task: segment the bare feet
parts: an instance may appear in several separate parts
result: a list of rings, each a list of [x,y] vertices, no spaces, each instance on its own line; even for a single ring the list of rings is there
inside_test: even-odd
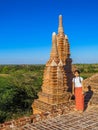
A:
[[[74,111],[78,111],[75,107],[74,110]]]
[[[81,110],[79,110],[79,113],[83,113],[83,111]]]

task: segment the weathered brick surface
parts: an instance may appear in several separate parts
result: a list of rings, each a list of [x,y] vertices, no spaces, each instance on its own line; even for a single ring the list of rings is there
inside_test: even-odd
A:
[[[41,121],[36,123],[28,124],[21,128],[23,130],[98,130],[98,106],[92,106],[90,107],[84,112],[82,114],[78,112],[74,112],[74,111],[67,114],[61,115],[54,118],[49,119]]]
[[[89,78],[88,77],[85,81],[84,79],[84,85],[87,96],[88,99],[86,99],[90,101],[89,102],[90,104],[94,104],[98,105],[98,73],[95,74]]]
[[[0,124],[0,130],[98,130],[98,105],[88,105],[86,110],[81,114],[78,112],[73,111],[74,105],[71,104],[71,107],[69,103],[69,105],[67,108],[66,106],[61,109],[55,110],[52,113],[48,112],[39,114],[31,115],[30,117],[26,117],[20,118],[16,120],[8,121],[10,122],[5,122],[4,124]],[[97,96],[97,101],[98,99],[98,94]]]
[[[56,117],[57,115],[61,115],[67,113],[68,113],[73,110],[74,106],[73,103],[74,105],[74,101],[71,101],[71,102],[63,106],[62,105],[62,109],[58,108],[59,109],[54,109],[54,110],[50,112],[48,111],[43,113],[31,115],[30,117],[24,117],[14,120],[6,122],[2,124],[0,124],[0,130],[20,130],[22,126],[25,126],[27,124],[35,123],[40,121],[50,119]]]

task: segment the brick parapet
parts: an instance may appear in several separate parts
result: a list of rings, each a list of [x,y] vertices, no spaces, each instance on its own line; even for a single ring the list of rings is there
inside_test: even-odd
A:
[[[58,109],[54,109],[53,111],[49,112],[49,111],[42,113],[38,114],[34,114],[28,117],[22,117],[15,120],[10,120],[12,121],[5,122],[1,124],[0,125],[0,130],[20,130],[20,127],[24,126],[24,125],[29,123],[29,124],[41,121],[46,119],[50,119],[55,117],[61,115],[68,113],[73,110],[74,107],[74,102],[72,100],[68,105],[68,106],[63,107]],[[71,105],[69,104],[73,104],[73,105]]]

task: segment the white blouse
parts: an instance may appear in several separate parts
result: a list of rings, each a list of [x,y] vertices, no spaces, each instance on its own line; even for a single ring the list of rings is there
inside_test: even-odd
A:
[[[82,87],[82,83],[83,79],[82,77],[76,77],[72,79],[72,81],[75,85],[75,87]]]

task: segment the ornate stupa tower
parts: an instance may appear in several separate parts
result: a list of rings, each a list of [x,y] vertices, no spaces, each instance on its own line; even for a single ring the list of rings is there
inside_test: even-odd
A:
[[[55,32],[52,34],[52,47],[50,55],[50,58],[46,64],[44,72],[43,79],[42,89],[38,94],[39,99],[34,100],[34,101],[33,105],[32,103],[33,113],[39,113],[47,111],[51,111],[55,108],[59,108],[63,106],[61,105],[67,105],[65,104],[69,101],[70,95],[70,94],[68,91],[71,86],[71,76],[72,74],[71,69],[71,65],[72,59],[71,61],[70,56],[69,45],[67,35],[64,35],[64,32],[62,24],[62,17],[60,14],[59,18],[59,22],[58,33],[57,36]]]

